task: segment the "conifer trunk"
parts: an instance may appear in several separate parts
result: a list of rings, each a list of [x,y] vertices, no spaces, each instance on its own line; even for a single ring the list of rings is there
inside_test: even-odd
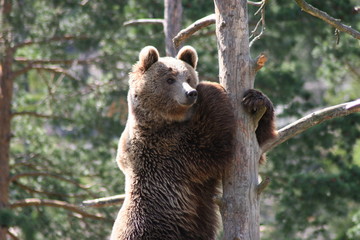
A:
[[[0,45],[0,215],[9,205],[9,156],[11,132],[11,105],[13,89],[13,82],[11,69],[13,56],[13,50],[10,45],[11,34],[6,23],[6,19],[11,10],[11,0],[2,0],[0,2],[1,8],[0,23],[2,27],[0,34],[1,34]],[[7,228],[6,223],[2,223],[0,227],[0,240],[6,240]]]
[[[250,55],[248,29],[247,0],[232,0],[226,1],[214,0],[215,5],[216,23],[216,32],[218,44],[219,68],[220,83],[224,86],[229,93],[233,104],[237,121],[238,127],[237,127],[235,152],[230,167],[224,172],[223,181],[223,199],[221,211],[224,228],[224,240],[259,240],[259,204],[256,190],[258,183],[258,162],[260,155],[260,150],[257,143],[253,124],[251,119],[244,111],[241,105],[243,94],[245,90],[253,87],[255,72]]]
[[[11,58],[11,51],[7,51],[4,58],[1,62],[0,67],[0,81],[1,85],[0,108],[0,164],[1,168],[0,175],[0,214],[9,204],[9,195],[8,191],[9,187],[9,153],[10,149],[11,127],[11,104],[13,88],[13,82],[10,75],[11,73],[9,70],[11,66],[11,62],[9,61]],[[0,240],[5,240],[5,237],[7,228],[1,225],[0,236]]]

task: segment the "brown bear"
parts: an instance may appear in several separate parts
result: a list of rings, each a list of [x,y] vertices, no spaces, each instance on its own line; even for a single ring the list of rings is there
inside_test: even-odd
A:
[[[158,52],[154,47],[148,46],[141,51],[138,62],[134,66],[130,74],[128,99],[129,111],[126,127],[120,138],[117,161],[126,178],[126,198],[114,224],[110,239],[133,240],[158,240],[165,239],[204,240],[215,239],[218,222],[218,209],[213,199],[217,192],[221,174],[232,155],[235,129],[235,121],[232,106],[228,96],[222,86],[216,83],[204,82],[199,83],[196,68],[198,58],[195,50],[188,46],[181,49],[176,58],[166,57],[160,58]],[[261,141],[272,136],[273,109],[270,100],[260,92],[249,89],[244,99],[245,107],[252,113],[265,104],[269,108],[264,116],[265,122],[260,122],[258,129],[264,128]]]

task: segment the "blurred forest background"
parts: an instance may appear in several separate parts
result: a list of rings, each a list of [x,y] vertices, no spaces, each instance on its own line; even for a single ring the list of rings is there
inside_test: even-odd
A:
[[[7,69],[1,69],[13,78],[14,90],[12,98],[9,201],[11,208],[0,210],[0,225],[9,226],[14,239],[107,239],[120,205],[100,208],[80,207],[81,201],[124,193],[124,179],[115,161],[118,140],[126,122],[127,112],[127,77],[132,65],[137,61],[140,49],[147,45],[155,46],[165,55],[164,31],[162,25],[146,25],[122,26],[126,20],[145,18],[164,18],[164,0],[110,0],[100,1],[84,0],[80,1],[64,0],[10,0],[11,9],[2,16],[0,46],[1,62],[7,61]],[[277,147],[268,154],[268,163],[260,168],[262,177],[271,177],[271,183],[262,196],[261,217],[261,235],[263,240],[330,239],[360,240],[360,114],[353,114],[346,117],[335,119],[317,126]],[[346,34],[334,35],[334,29],[322,21],[302,12],[294,1],[271,0],[266,7],[266,31],[262,38],[254,44],[251,50],[254,58],[261,52],[265,52],[269,60],[257,76],[255,85],[270,97],[276,106],[277,120],[279,128],[315,110],[360,98],[360,42]],[[213,25],[202,30],[184,43],[194,46],[199,55],[198,71],[201,80],[217,81],[218,67],[216,39]],[[327,1],[313,1],[308,2],[355,29],[360,30],[360,12],[357,0]],[[214,11],[213,1],[205,0],[183,0],[183,28]],[[253,16],[257,8],[249,5],[250,29],[254,28],[259,18]],[[5,170],[0,165],[0,175]]]

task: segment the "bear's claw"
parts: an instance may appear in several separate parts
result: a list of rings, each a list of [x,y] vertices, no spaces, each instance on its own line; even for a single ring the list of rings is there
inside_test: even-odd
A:
[[[268,97],[261,92],[257,90],[253,89],[249,89],[244,93],[244,97],[243,98],[242,103],[246,111],[251,114],[255,114],[258,110],[265,108],[264,107],[268,109],[273,106],[272,105],[272,104]]]

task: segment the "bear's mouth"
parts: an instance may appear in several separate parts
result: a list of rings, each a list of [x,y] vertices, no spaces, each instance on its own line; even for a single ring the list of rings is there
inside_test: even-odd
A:
[[[189,114],[189,111],[191,107],[193,104],[180,104],[179,102],[179,105],[175,106],[167,111],[167,113],[165,117],[167,120],[174,121],[183,121],[187,119]]]
[[[178,99],[177,102],[180,106],[187,107],[189,107],[196,103],[198,96],[197,98],[197,93],[195,89],[194,94],[195,95],[188,95],[190,94],[186,93],[185,97],[181,98],[183,99]]]
[[[178,101],[178,104],[182,107],[190,107],[194,104],[195,104],[197,99],[196,98],[194,99],[187,98],[185,101]]]

